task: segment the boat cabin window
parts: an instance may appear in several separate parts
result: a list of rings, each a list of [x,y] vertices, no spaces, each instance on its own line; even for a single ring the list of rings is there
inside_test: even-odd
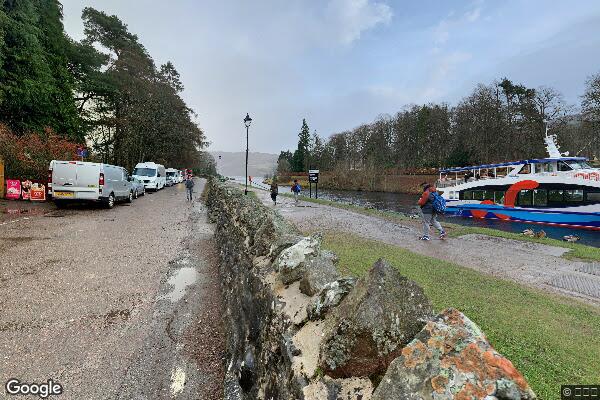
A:
[[[533,190],[533,205],[536,206],[547,206],[548,201],[547,190],[543,189],[537,189]]]
[[[559,161],[561,162],[558,162],[558,171],[564,172],[565,171],[571,171],[572,169],[570,165],[563,161]]]
[[[536,172],[539,173],[545,173],[550,172],[550,164],[546,163],[538,163],[540,164],[536,164]]]
[[[564,191],[565,201],[570,202],[582,202],[584,198],[583,194],[583,190],[566,190]]]
[[[582,160],[583,161],[578,161],[573,160],[569,161],[567,161],[563,162],[566,163],[570,168],[574,170],[581,169],[586,169],[591,168],[589,164],[586,162]]]
[[[590,202],[596,203],[600,203],[600,192],[588,192],[587,195],[587,201]]]
[[[494,194],[494,200],[496,204],[504,204],[505,191],[495,191]]]
[[[584,194],[583,190],[549,190],[548,195],[548,201],[551,203],[563,203],[570,202],[568,203],[577,202],[584,202]],[[588,195],[588,202],[589,200],[589,193]]]
[[[530,190],[521,190],[519,193],[517,203],[520,206],[529,206],[533,205],[533,192]]]
[[[531,172],[531,165],[529,164],[525,164],[520,170],[518,173],[521,174],[530,174]]]

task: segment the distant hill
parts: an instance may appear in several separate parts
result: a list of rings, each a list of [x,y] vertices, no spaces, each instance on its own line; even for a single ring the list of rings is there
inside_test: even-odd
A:
[[[214,157],[217,164],[217,172],[222,175],[227,176],[245,176],[245,152],[230,152],[212,151],[211,153]],[[249,152],[248,173],[250,176],[263,177],[267,174],[272,174],[276,167],[278,155],[258,152]]]

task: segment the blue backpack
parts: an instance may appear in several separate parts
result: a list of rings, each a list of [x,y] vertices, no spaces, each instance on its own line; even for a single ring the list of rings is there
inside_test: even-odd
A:
[[[446,210],[446,201],[439,193],[435,192],[432,192],[434,193],[430,193],[433,195],[432,206],[435,212],[440,214],[444,214]]]

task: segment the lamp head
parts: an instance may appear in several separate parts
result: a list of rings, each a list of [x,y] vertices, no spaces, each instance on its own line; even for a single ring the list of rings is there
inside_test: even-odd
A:
[[[249,115],[248,112],[247,114],[243,121],[246,127],[248,128],[250,125],[252,121],[252,119]]]

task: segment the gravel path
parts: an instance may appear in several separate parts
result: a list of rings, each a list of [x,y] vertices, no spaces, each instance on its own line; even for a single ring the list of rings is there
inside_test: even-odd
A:
[[[481,235],[467,235],[442,241],[435,238],[429,242],[420,241],[421,225],[418,221],[407,221],[401,224],[335,207],[300,201],[297,208],[290,198],[279,196],[276,208],[286,218],[304,232],[327,231],[340,231],[398,246],[420,254],[448,261],[498,277],[515,281],[550,292],[559,292],[568,296],[578,298],[594,305],[600,305],[600,276],[589,272],[598,270],[598,263],[571,261],[561,257],[568,249],[560,247]],[[269,207],[274,207],[268,192],[254,189],[258,197]]]
[[[131,205],[118,205],[112,210],[84,207],[56,210],[51,207],[46,215],[33,214],[0,227],[0,328],[0,380],[3,385],[10,378],[17,378],[24,382],[44,383],[50,377],[64,387],[63,399],[221,399],[223,375],[221,356],[224,348],[218,273],[211,226],[206,221],[206,211],[200,202],[186,203],[183,184],[139,198]],[[204,182],[197,182],[196,191],[201,191]]]

